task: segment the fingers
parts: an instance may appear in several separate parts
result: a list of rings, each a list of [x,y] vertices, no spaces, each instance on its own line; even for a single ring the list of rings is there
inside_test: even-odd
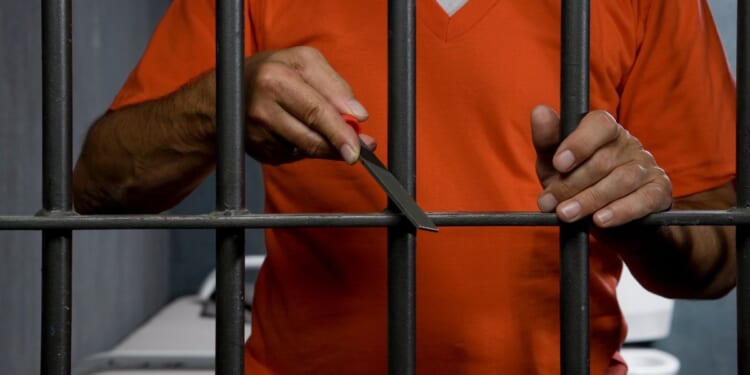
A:
[[[560,133],[560,125],[559,116],[549,107],[540,105],[534,108],[531,113],[531,124],[532,140],[537,154],[536,167],[537,175],[544,186],[545,181],[556,173],[551,161],[559,143]]]
[[[537,153],[541,155],[552,155],[555,151],[559,142],[560,134],[559,123],[560,119],[556,112],[551,108],[546,106],[541,105],[534,108],[531,113],[531,122],[532,140]]]
[[[636,191],[620,199],[613,202],[595,213],[593,217],[595,225],[603,228],[621,225],[633,220],[641,218],[651,213],[667,210],[671,207],[671,183],[660,181],[653,181],[641,187]]]
[[[550,189],[542,194],[539,200],[540,208],[544,211],[555,211],[560,219],[566,222],[571,222],[593,214],[595,225],[602,227],[606,227],[618,225],[640,218],[650,213],[668,209],[671,204],[671,184],[662,170],[657,167],[652,169],[635,162],[631,162],[616,168],[608,175],[589,187],[568,195],[555,190],[559,184],[552,184]]]
[[[341,117],[339,111],[320,95],[321,94],[300,79],[290,79],[283,91],[289,90],[276,99],[279,105],[296,119],[313,131],[321,135],[338,151],[342,158],[350,164],[356,162],[359,156],[360,143],[356,131],[349,126]],[[286,138],[302,147],[308,155],[313,157],[326,156],[329,152],[326,142],[298,143],[294,139]]]
[[[248,129],[249,149],[254,147],[274,150],[288,148],[288,145],[278,144],[277,137],[297,147],[301,156],[324,158],[330,158],[337,154],[351,165],[359,158],[360,141],[355,131],[342,120],[341,113],[354,111],[353,115],[359,118],[366,117],[366,110],[356,108],[359,104],[352,106],[353,97],[347,84],[319,57],[307,49],[301,49],[302,53],[292,53],[287,50],[264,60],[252,69],[248,106],[247,110],[251,125]],[[340,107],[346,104],[348,109],[339,108],[330,98],[337,98]],[[265,127],[265,131],[253,130],[258,126]],[[257,154],[269,154],[267,150]],[[323,84],[330,78],[332,82]],[[265,133],[270,133],[275,136],[270,137]],[[345,100],[340,98],[352,98]]]
[[[360,121],[366,120],[368,116],[366,109],[356,100],[352,91],[348,84],[329,64],[321,53],[317,49],[310,47],[302,46],[288,49],[282,52],[278,57],[297,71],[308,84],[315,89],[326,99],[331,102],[340,113],[346,113],[354,116]]]
[[[624,178],[626,183],[612,186],[608,184],[600,185],[600,188],[622,189],[628,186],[627,181],[643,182],[643,177],[639,174],[645,171],[648,172],[648,168],[655,164],[651,155],[640,149],[635,149],[625,152],[618,142],[613,142],[598,150],[594,155],[567,174],[557,173],[545,180],[544,185],[545,189],[538,202],[540,209],[544,211],[553,211],[559,202],[566,200],[580,193],[603,179],[612,177],[615,179]],[[599,196],[611,196],[606,194],[599,194]]]
[[[374,151],[377,147],[377,145],[376,140],[372,137],[366,134],[359,134],[359,137],[362,143],[369,149]]]
[[[604,111],[594,111],[588,114],[571,134],[558,144],[556,138],[560,133],[558,116],[548,107],[540,106],[532,111],[532,136],[537,155],[537,172],[544,189],[538,198],[538,206],[544,212],[555,212],[561,220],[569,223],[592,214],[596,226],[605,227],[620,225],[652,213],[668,209],[672,202],[671,182],[649,152],[644,150],[640,142],[617,123],[613,117]]]
[[[574,131],[560,143],[552,159],[552,162],[556,170],[561,173],[568,172],[589,158],[597,151],[609,143],[617,140],[620,133],[623,129],[610,114],[605,111],[598,110],[588,113]]]
[[[533,109],[531,115],[531,123],[532,139],[537,155],[537,173],[543,186],[547,186],[550,177],[559,173],[568,173],[588,160],[597,152],[618,138],[621,127],[606,111],[593,111],[582,120],[577,129],[560,143],[560,119],[556,112],[549,107],[541,105]],[[588,187],[583,185],[578,188]],[[601,172],[597,175],[601,177]]]

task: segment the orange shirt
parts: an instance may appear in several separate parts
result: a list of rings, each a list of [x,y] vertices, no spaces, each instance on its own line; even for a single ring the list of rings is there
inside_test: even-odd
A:
[[[534,105],[543,103],[559,108],[560,0],[471,0],[451,18],[432,0],[417,0],[417,195],[419,204],[428,211],[535,211],[540,187],[534,171],[535,154],[531,142],[529,114]],[[690,194],[730,182],[734,173],[734,87],[708,8],[704,0],[592,0],[591,107],[608,110],[650,150],[673,181],[676,197]],[[557,228],[442,228],[439,234],[418,234],[417,305],[418,373],[423,374],[551,374],[559,372],[559,268]],[[386,374],[386,240],[385,229],[283,229],[267,231],[268,257],[257,280],[252,335],[246,347],[248,374]],[[303,45],[319,48],[372,114],[362,129],[379,139],[378,155],[386,160],[387,15],[385,1],[333,1],[247,0],[247,53]],[[214,0],[176,0],[159,26],[144,57],[113,104],[113,109],[167,95],[214,65]],[[309,160],[276,167],[264,166],[268,212],[372,212],[384,209],[386,197],[362,168],[332,161]],[[623,372],[613,358],[626,332],[614,293],[622,264],[617,254],[594,243],[591,252],[591,374]]]

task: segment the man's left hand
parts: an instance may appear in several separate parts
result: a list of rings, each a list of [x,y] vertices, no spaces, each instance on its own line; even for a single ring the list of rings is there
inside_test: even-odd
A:
[[[545,212],[555,212],[562,222],[572,222],[592,214],[594,224],[599,227],[610,227],[624,224],[652,213],[669,209],[672,203],[672,185],[664,170],[658,166],[652,154],[643,148],[642,144],[625,129],[606,111],[599,110],[588,113],[573,132],[560,143],[560,117],[548,106],[538,106],[531,112],[531,125],[533,142],[537,153],[536,169],[537,175],[544,189],[538,198],[538,207]]]

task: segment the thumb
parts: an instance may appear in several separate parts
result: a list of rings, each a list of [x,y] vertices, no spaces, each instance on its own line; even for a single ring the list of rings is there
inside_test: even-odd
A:
[[[556,173],[555,169],[552,163],[552,158],[559,144],[560,130],[560,117],[550,106],[540,105],[531,110],[531,131],[533,144],[537,154],[536,169],[538,177],[542,183],[548,178]]]

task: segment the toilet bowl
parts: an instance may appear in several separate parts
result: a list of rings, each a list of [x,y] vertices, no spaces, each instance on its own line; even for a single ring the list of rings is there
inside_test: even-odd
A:
[[[628,366],[628,375],[677,375],[680,368],[680,363],[678,359],[672,355],[661,350],[646,348],[623,348],[620,353]]]
[[[639,347],[621,347],[621,354],[628,367],[628,375],[677,375],[680,367],[679,359],[664,351],[643,346],[665,338],[669,336],[673,312],[674,301],[656,295],[645,290],[633,277],[625,266],[617,290],[620,306],[628,326],[628,332],[625,342],[629,344],[639,344]]]

